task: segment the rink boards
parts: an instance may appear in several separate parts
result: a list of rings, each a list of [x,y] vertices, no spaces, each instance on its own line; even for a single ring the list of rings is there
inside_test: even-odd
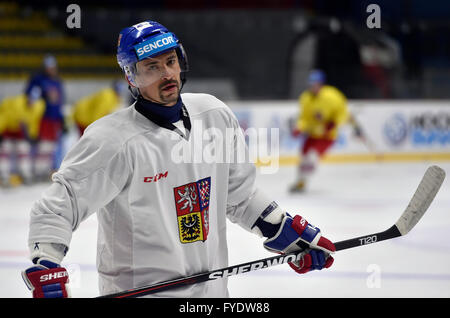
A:
[[[356,136],[352,125],[346,124],[340,129],[337,141],[323,161],[332,162],[360,162],[381,160],[385,161],[450,160],[450,101],[400,101],[349,101],[349,108],[354,118],[361,128],[365,137],[364,141]],[[263,129],[260,133],[267,132],[267,137],[259,139],[259,147],[268,149],[261,153],[275,154],[279,153],[279,165],[287,165],[296,163],[299,159],[298,155],[302,140],[291,136],[290,130],[299,113],[299,108],[295,100],[289,101],[265,101],[229,102],[228,104],[236,115],[243,129]],[[273,137],[274,128],[278,131],[278,136]],[[262,157],[261,161],[268,161]]]

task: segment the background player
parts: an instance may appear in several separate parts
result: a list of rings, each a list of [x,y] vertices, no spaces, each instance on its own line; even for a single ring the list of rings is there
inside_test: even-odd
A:
[[[312,70],[309,75],[308,81],[309,89],[302,93],[299,98],[300,111],[298,121],[293,133],[294,136],[304,135],[304,140],[301,151],[301,160],[298,169],[298,174],[296,182],[290,189],[291,192],[300,192],[304,191],[308,180],[315,171],[321,158],[334,143],[337,138],[339,127],[347,121],[348,117],[348,110],[346,96],[335,87],[329,85],[325,85],[326,78],[324,72],[320,70]]]
[[[23,278],[35,297],[67,297],[67,270],[59,265],[68,249],[73,232],[84,219],[96,211],[99,225],[97,259],[101,295],[120,291],[228,265],[226,230],[226,218],[248,230],[267,238],[262,245],[271,252],[286,253],[297,250],[304,250],[303,258],[289,265],[298,273],[330,267],[333,262],[334,245],[322,235],[320,229],[312,226],[300,216],[291,217],[255,186],[256,170],[252,163],[221,162],[195,163],[188,159],[180,163],[172,160],[172,150],[180,144],[197,145],[200,137],[194,130],[214,128],[225,136],[227,130],[233,129],[237,135],[219,146],[232,149],[235,155],[240,150],[246,151],[245,140],[236,118],[229,108],[215,97],[205,94],[180,94],[188,67],[186,53],[176,36],[157,22],[146,21],[122,30],[119,36],[118,61],[137,99],[135,104],[98,120],[87,128],[78,142],[67,154],[58,172],[53,175],[53,183],[31,209],[29,247],[34,265],[23,272]],[[158,297],[228,297],[227,279],[220,279],[160,293]]]
[[[73,107],[72,114],[72,118],[79,131],[80,137],[84,132],[84,131],[90,124],[106,115],[116,111],[120,106],[122,102],[121,99],[121,95],[123,92],[124,82],[118,80],[113,82],[111,86],[103,89],[89,96],[83,98],[76,103]]]
[[[31,78],[26,88],[25,92],[31,104],[31,95],[34,89],[39,89],[45,102],[45,110],[40,122],[39,133],[37,140],[36,156],[35,161],[35,171],[36,179],[40,181],[47,181],[57,164],[55,162],[55,152],[59,142],[65,126],[63,112],[63,107],[65,98],[63,85],[61,80],[58,75],[58,70],[56,58],[51,55],[46,55],[43,60],[43,70]]]
[[[31,184],[33,180],[33,167],[32,144],[37,137],[39,132],[39,125],[45,107],[44,102],[40,97],[40,89],[36,87],[30,94],[28,98],[23,94],[5,98],[0,104],[0,184],[6,187],[19,185],[22,183],[27,184]]]

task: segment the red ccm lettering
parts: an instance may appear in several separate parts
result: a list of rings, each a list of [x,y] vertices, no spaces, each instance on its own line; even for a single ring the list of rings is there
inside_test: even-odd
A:
[[[157,181],[168,176],[168,171],[165,171],[167,172],[156,174],[158,175],[148,177],[144,177],[144,183],[158,182]]]

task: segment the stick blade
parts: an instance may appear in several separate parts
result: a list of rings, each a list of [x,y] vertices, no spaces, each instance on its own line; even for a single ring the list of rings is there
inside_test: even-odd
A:
[[[417,189],[404,212],[395,224],[402,235],[407,234],[418,222],[427,210],[441,186],[445,178],[446,173],[443,169],[435,165],[429,167],[425,173]]]

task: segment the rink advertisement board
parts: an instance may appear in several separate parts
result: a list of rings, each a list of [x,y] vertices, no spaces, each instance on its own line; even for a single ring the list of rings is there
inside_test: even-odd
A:
[[[386,103],[373,105],[369,104],[352,108],[367,134],[381,151],[388,152],[438,152],[446,153],[450,152],[450,104],[438,103],[425,103],[416,103],[409,105],[405,103],[395,104],[390,104]]]
[[[360,127],[364,135],[364,139],[359,138],[355,133],[354,126],[348,123],[341,127],[337,141],[328,154],[324,159],[333,161],[360,160],[369,160],[377,158],[400,160],[406,160],[439,159],[450,160],[450,101],[441,102],[427,101],[418,102],[349,101],[349,109],[355,121]],[[300,147],[302,142],[302,138],[294,138],[291,134],[291,129],[295,122],[299,113],[299,108],[296,101],[280,101],[258,102],[232,102],[228,103],[238,119],[243,130],[251,128],[266,128],[268,135],[271,128],[278,129],[279,134],[278,142],[280,161],[292,162],[293,158],[298,157]],[[269,141],[271,138],[261,138],[261,142]]]

